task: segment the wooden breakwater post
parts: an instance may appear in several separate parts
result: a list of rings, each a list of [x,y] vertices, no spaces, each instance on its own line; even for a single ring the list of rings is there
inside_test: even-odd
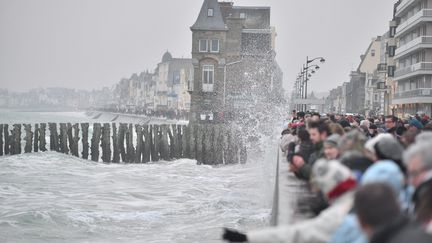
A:
[[[190,152],[190,142],[189,144],[190,139],[189,130],[188,126],[182,126],[182,133],[181,137],[182,147],[182,152],[181,156],[184,158],[189,158],[191,157]]]
[[[160,142],[159,135],[159,126],[157,125],[152,125],[154,126],[150,126],[151,140],[151,160],[152,162],[156,162],[159,161],[159,140]]]
[[[14,123],[11,137],[12,139],[10,149],[11,155],[14,155],[21,154],[21,124],[15,124]]]
[[[82,137],[82,146],[83,150],[81,154],[83,159],[87,160],[89,155],[89,146],[88,137],[89,123],[81,123]]]
[[[224,137],[223,135],[224,131],[223,127],[219,126],[218,125],[215,129],[214,145],[213,143],[213,145],[215,149],[215,161],[216,165],[223,164],[223,149]]]
[[[181,158],[196,159],[198,164],[215,165],[223,164],[246,163],[247,159],[247,149],[239,129],[217,124],[191,124],[187,126],[175,125],[146,125],[122,124],[117,128],[116,123],[94,124],[90,147],[88,142],[89,132],[89,123],[78,124],[61,123],[58,131],[56,123],[48,123],[50,135],[50,150],[72,155],[78,157],[80,152],[79,140],[82,135],[82,158],[87,160],[91,149],[91,160],[98,162],[100,158],[107,163],[141,163],[156,162],[160,160],[168,161]],[[9,136],[9,127],[5,124],[0,124],[0,155],[21,153],[21,124],[14,124]],[[25,135],[24,139],[25,143],[24,153],[46,151],[45,131],[46,123],[34,124],[34,133],[31,124],[24,124]]]
[[[166,125],[162,125],[161,127],[160,146],[160,155],[163,160],[168,161],[171,159],[170,156],[170,150],[168,142],[168,126]]]
[[[10,138],[9,133],[8,124],[4,124],[3,130],[4,132],[4,154],[6,155],[10,154]]]
[[[99,160],[99,149],[101,137],[101,124],[99,123],[94,123],[93,126],[93,133],[91,141],[91,160],[95,162],[98,162]]]
[[[203,164],[203,135],[204,137],[203,130],[203,126],[201,125],[197,125],[194,130],[195,130],[196,134],[196,145],[195,156],[198,164]]]
[[[126,161],[124,162],[132,163],[134,162],[135,156],[135,151],[133,143],[133,125],[131,124],[129,124],[128,128],[126,131]]]
[[[184,128],[180,125],[177,125],[177,130],[176,141],[177,143],[176,158],[183,158],[183,147],[182,128]]]
[[[69,152],[67,140],[68,140],[67,129],[67,124],[65,123],[60,123],[60,152],[66,154],[70,153]]]
[[[120,122],[119,132],[118,136],[119,136],[118,142],[119,150],[122,162],[127,162],[125,146],[124,144],[125,136],[127,128],[127,124],[121,123]]]
[[[59,152],[59,139],[57,129],[57,124],[55,123],[48,123],[50,134],[50,149],[51,151],[55,151]]]
[[[4,153],[2,152],[4,151],[3,148],[4,145],[3,140],[3,124],[0,124],[0,156],[3,156]]]
[[[24,140],[26,141],[24,151],[26,153],[30,153],[32,152],[33,142],[33,137],[32,126],[29,124],[24,124],[25,136]]]
[[[34,143],[33,148],[34,152],[38,152],[39,150],[39,124],[35,124],[34,135]]]
[[[80,130],[79,127],[79,123],[78,125],[77,123],[72,126],[73,132],[72,140],[71,141],[72,145],[70,146],[71,150],[71,154],[74,156],[79,157],[79,141],[80,139],[79,134]]]
[[[172,131],[168,126],[168,135],[170,143],[169,146],[169,157],[172,158],[181,158],[179,157],[178,156],[178,152],[177,145],[178,147],[177,131],[177,127],[174,125],[172,125]]]
[[[149,126],[148,125],[144,125],[142,129],[143,129],[144,143],[144,148],[143,152],[142,161],[143,163],[147,163],[150,162],[151,158],[151,145],[152,143],[151,138],[151,134],[149,130]]]
[[[109,123],[105,123],[103,126],[102,131],[102,141],[101,145],[102,149],[102,161],[106,163],[112,162],[111,161],[111,152],[110,133],[110,125]]]
[[[46,146],[46,123],[42,123],[40,124],[39,133],[39,150],[43,152],[47,151]]]
[[[112,123],[112,127],[113,133],[112,137],[113,145],[113,157],[112,162],[115,163],[119,163],[120,161],[120,150],[118,145],[119,143],[119,137],[118,135],[116,123]]]

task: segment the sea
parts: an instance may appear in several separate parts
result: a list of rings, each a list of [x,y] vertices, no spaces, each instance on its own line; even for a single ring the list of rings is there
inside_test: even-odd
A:
[[[185,159],[144,164],[115,164],[97,163],[54,152],[43,152],[0,157],[0,242],[189,242],[223,242],[221,239],[224,226],[244,232],[269,226],[275,179],[277,144],[277,136],[261,136],[250,149],[247,163],[227,166],[217,166],[197,165],[196,161]],[[6,110],[0,110],[0,124],[13,124],[20,123],[33,124],[43,122],[111,122],[111,116],[100,116],[95,120],[93,115],[85,112],[30,112]],[[135,118],[122,117],[122,122],[138,122]]]

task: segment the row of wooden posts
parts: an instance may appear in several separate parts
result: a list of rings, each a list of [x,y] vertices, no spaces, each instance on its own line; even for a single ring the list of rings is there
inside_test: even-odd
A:
[[[107,123],[94,123],[90,143],[89,142],[89,123],[74,124],[68,123],[48,123],[49,137],[49,150],[80,157],[87,160],[90,155],[91,161],[98,161],[118,163],[145,163],[163,160],[168,161],[181,158],[196,159],[198,163],[211,165],[224,164],[245,163],[247,159],[247,153],[245,145],[242,140],[240,131],[232,129],[219,125],[142,125]],[[22,124],[15,124],[10,127],[6,124],[0,124],[0,156],[22,154],[21,136]],[[23,124],[25,133],[24,139],[25,143],[24,152],[28,153],[42,151],[47,151],[46,131],[47,123],[34,124],[34,130],[30,124]]]

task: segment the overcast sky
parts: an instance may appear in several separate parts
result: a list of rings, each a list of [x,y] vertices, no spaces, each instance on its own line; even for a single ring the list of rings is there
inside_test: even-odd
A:
[[[148,69],[153,70],[161,59],[164,52],[168,50],[176,57],[190,57],[192,35],[189,27],[195,22],[203,0],[17,0],[0,0],[0,88],[7,88],[13,90],[24,90],[40,87],[64,87],[84,89],[98,89],[104,86],[110,87],[121,79]],[[270,6],[272,10],[272,25],[276,27],[278,33],[277,44],[277,59],[284,72],[285,89],[290,89],[307,56],[314,57],[323,56],[328,60],[311,80],[310,88],[315,91],[326,91],[348,80],[350,71],[358,66],[361,54],[365,52],[372,38],[386,32],[392,15],[394,0],[236,0],[234,5],[253,6]]]

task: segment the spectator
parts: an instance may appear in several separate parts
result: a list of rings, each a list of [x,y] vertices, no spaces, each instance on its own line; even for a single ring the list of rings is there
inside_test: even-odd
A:
[[[404,208],[408,208],[409,198],[406,193],[404,185],[404,177],[402,173],[398,167],[392,162],[387,161],[383,162],[377,163],[369,168],[366,172],[362,178],[361,184],[367,184],[381,182],[391,186],[395,193],[399,195],[399,200],[401,204]],[[354,213],[351,213],[346,216],[344,221],[338,228],[333,235],[331,243],[349,243],[353,242],[358,243],[367,243],[367,236],[363,234]]]
[[[297,224],[280,226],[273,228],[249,232],[245,234],[230,230],[226,230],[223,238],[228,241],[235,242],[266,243],[276,242],[283,243],[327,243],[334,231],[340,224],[353,205],[353,193],[356,183],[349,169],[344,166],[337,161],[327,161],[323,159],[316,162],[312,171],[312,183],[315,188],[323,192],[331,206],[325,210],[317,217]]]
[[[397,117],[389,115],[391,116],[385,116],[385,125],[386,131],[394,136],[396,136],[397,123],[398,121]]]
[[[332,134],[340,134],[338,135],[343,136],[345,133],[345,131],[341,125],[337,123],[331,123],[328,125]]]
[[[378,134],[378,128],[375,124],[371,124],[369,127],[369,133],[371,138],[373,138],[377,136]]]
[[[415,144],[408,149],[404,154],[404,161],[407,166],[408,170],[408,176],[410,184],[416,188],[413,197],[415,206],[415,210],[418,220],[427,227],[431,228],[432,214],[432,205],[430,202],[430,197],[432,189],[432,144],[430,140],[428,142],[424,141]]]
[[[354,208],[363,232],[367,235],[370,240],[370,243],[391,243],[414,242],[419,243],[428,242],[432,242],[432,237],[415,225],[411,224],[407,218],[401,213],[400,207],[396,196],[393,189],[389,185],[382,183],[374,183],[362,186],[356,191],[354,202]]]
[[[342,137],[339,148],[341,153],[345,153],[344,152],[353,150],[358,151],[362,153],[364,152],[364,145],[366,141],[366,137],[359,131],[356,129],[353,130],[347,133]]]
[[[340,154],[338,146],[339,141],[340,143],[341,138],[339,134],[333,134],[326,139],[323,144],[324,146],[324,152],[326,159],[330,160],[334,160],[339,158]]]
[[[346,166],[351,169],[351,170],[354,174],[357,180],[357,181],[361,181],[361,179],[364,173],[373,163],[373,161],[360,152],[359,151],[351,150],[353,151],[348,151],[343,154],[340,159],[342,164]]]
[[[306,162],[302,157],[298,156],[294,156],[293,161],[293,171],[299,174],[301,178],[305,180],[309,180],[312,167],[316,160],[320,158],[324,158],[324,154],[323,143],[326,138],[331,135],[330,129],[324,121],[320,121],[314,122],[309,123],[309,127],[308,131],[310,135],[311,140],[314,145],[314,151]]]

